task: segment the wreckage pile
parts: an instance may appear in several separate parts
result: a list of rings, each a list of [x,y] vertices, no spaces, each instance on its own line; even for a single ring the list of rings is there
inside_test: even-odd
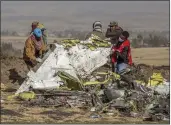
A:
[[[132,69],[127,69],[120,74],[110,73],[108,69],[103,71],[99,69],[107,69],[110,67],[105,67],[106,62],[107,63],[110,52],[110,48],[107,47],[108,43],[100,40],[92,43],[92,38],[86,41],[74,40],[77,42],[73,42],[73,40],[64,40],[60,44],[56,44],[52,45],[50,50],[46,54],[43,59],[44,61],[33,70],[28,73],[28,77],[21,86],[16,93],[15,97],[26,100],[28,106],[59,106],[82,107],[95,107],[95,111],[103,112],[107,112],[113,110],[118,110],[122,114],[127,115],[138,114],[138,116],[144,116],[145,119],[160,120],[165,118],[169,118],[170,114],[169,110],[170,106],[169,104],[170,100],[169,93],[169,83],[165,81],[161,74],[153,72],[150,74],[144,74],[144,71],[139,67],[134,65]],[[107,44],[102,47],[94,44],[94,43]],[[95,48],[91,49],[92,45]]]

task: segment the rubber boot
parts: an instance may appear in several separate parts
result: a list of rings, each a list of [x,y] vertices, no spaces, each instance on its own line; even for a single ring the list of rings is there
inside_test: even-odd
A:
[[[119,89],[121,88],[120,81],[121,80],[116,80],[118,90]]]

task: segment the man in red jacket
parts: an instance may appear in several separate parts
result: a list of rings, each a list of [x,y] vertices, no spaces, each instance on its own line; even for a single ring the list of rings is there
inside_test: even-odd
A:
[[[131,54],[130,41],[128,40],[129,34],[127,31],[123,31],[119,37],[118,42],[115,46],[112,47],[112,61],[113,65],[112,70],[113,72],[120,73],[130,65],[132,65],[132,59]]]

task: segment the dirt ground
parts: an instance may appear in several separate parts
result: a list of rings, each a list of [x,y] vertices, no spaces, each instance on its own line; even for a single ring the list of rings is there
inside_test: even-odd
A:
[[[23,81],[28,71],[24,62],[21,58],[12,57],[8,58],[2,58],[1,61],[1,97],[5,102],[1,104],[1,123],[134,123],[148,123],[141,120],[143,119],[137,118],[123,117],[118,115],[114,116],[110,116],[102,114],[100,115],[103,117],[97,118],[92,118],[90,117],[91,113],[89,108],[88,110],[74,108],[76,109],[57,107],[59,108],[51,107],[47,108],[37,107],[26,107],[23,105],[18,101],[12,101],[7,100],[8,95],[13,95]],[[142,49],[133,49],[132,54],[133,52],[133,59],[134,59],[136,63],[143,63],[149,65],[149,64],[158,65],[164,65],[168,66],[169,64],[169,48],[144,48]],[[169,81],[169,70],[167,66],[167,75],[165,76]],[[152,123],[157,123],[155,122],[149,122]]]

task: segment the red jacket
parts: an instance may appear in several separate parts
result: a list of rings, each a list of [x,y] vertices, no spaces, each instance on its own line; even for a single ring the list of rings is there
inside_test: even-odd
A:
[[[114,52],[115,53],[117,51],[122,54],[123,51],[125,47],[128,47],[128,52],[127,56],[128,64],[131,65],[132,65],[132,58],[131,53],[130,42],[131,41],[127,40],[123,42],[119,47],[113,46],[112,49]],[[112,57],[112,63],[116,63],[117,61],[117,59],[116,54],[113,54]]]

